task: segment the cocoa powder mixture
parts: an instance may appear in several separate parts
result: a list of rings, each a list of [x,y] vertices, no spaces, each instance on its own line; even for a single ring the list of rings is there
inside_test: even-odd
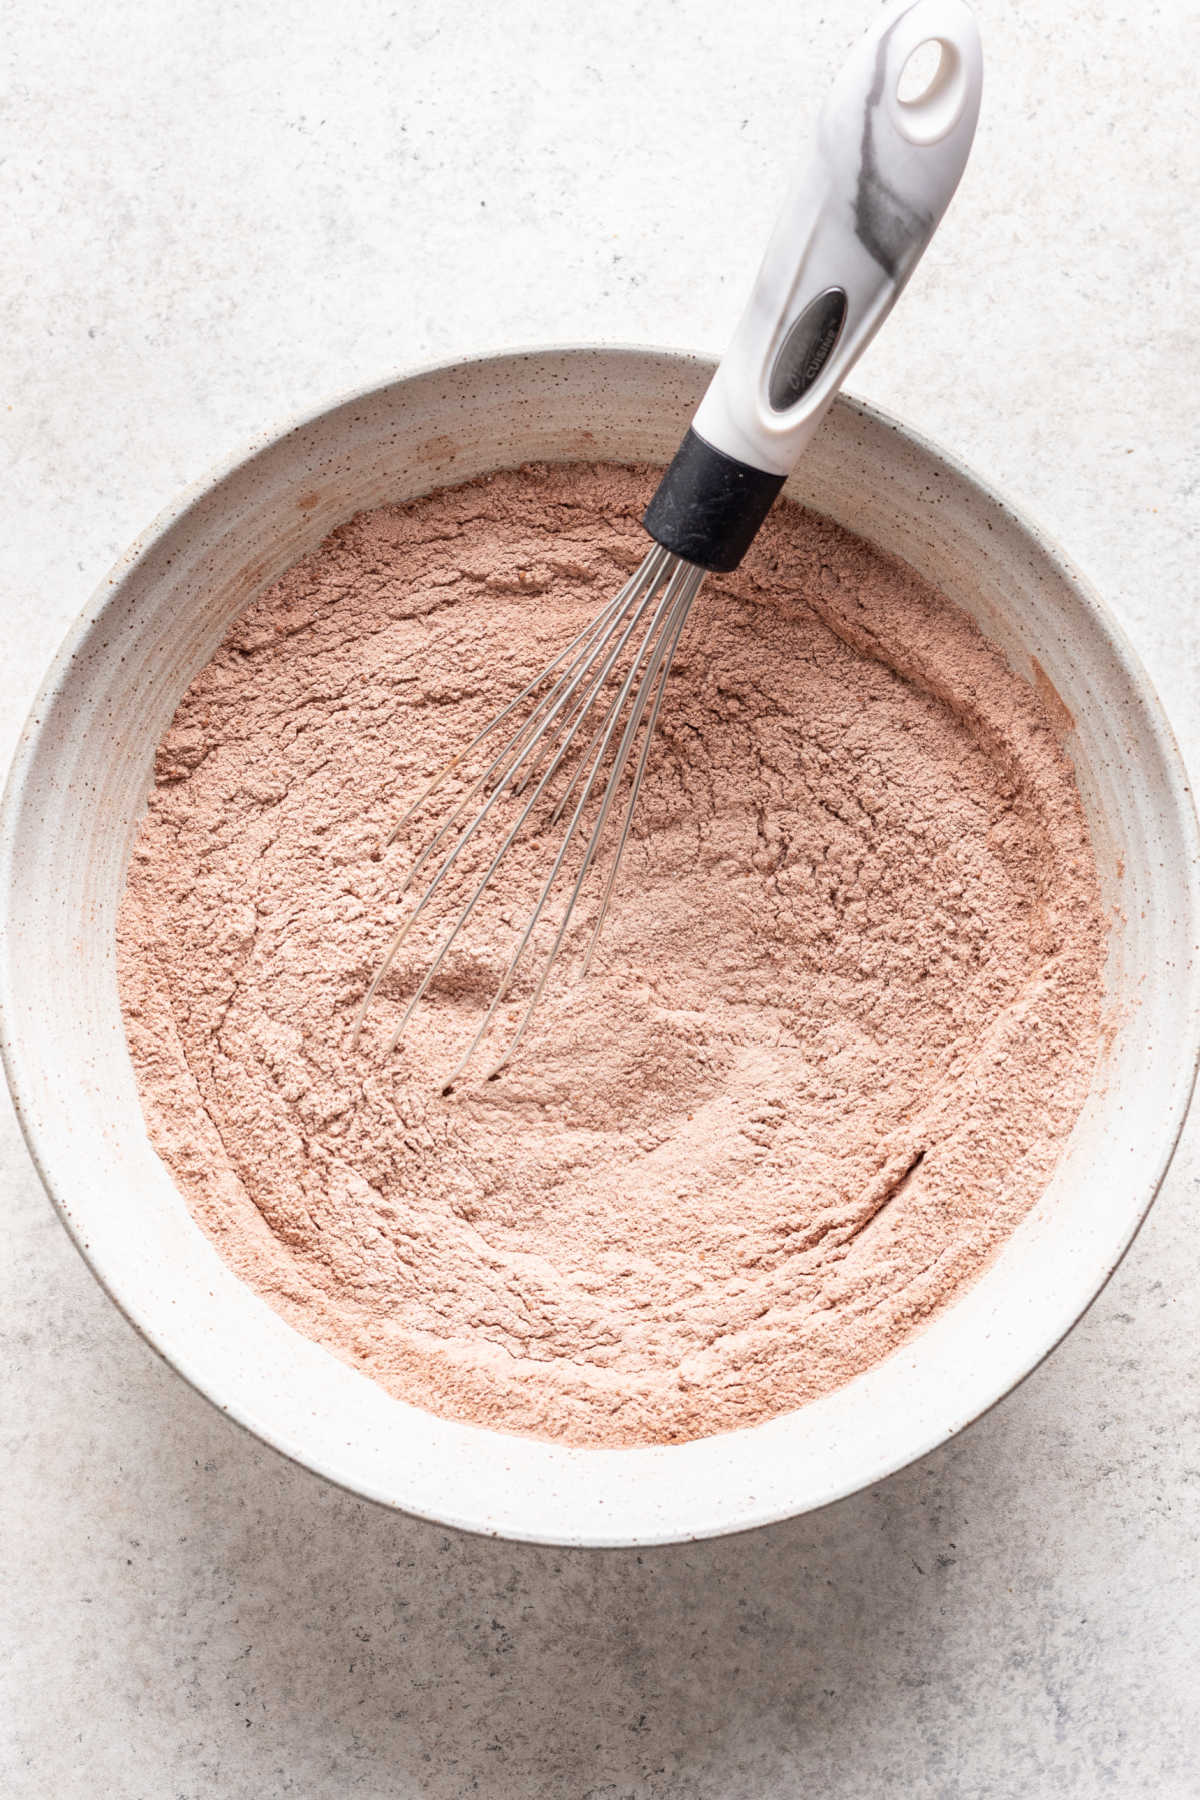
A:
[[[968,1284],[1041,1193],[1080,1108],[1097,1050],[1104,929],[1080,801],[1045,698],[1010,671],[969,620],[909,571],[829,523],[781,504],[739,573],[706,581],[681,646],[601,952],[587,981],[557,980],[520,1057],[496,1082],[472,1074],[447,1097],[438,1082],[495,987],[548,846],[534,838],[390,1060],[382,1051],[428,951],[401,956],[355,1050],[351,1022],[402,908],[396,890],[419,831],[380,856],[377,846],[423,782],[563,645],[641,560],[650,471],[591,465],[514,471],[352,519],[256,602],[186,693],[162,746],[118,924],[122,1000],[149,1132],[198,1221],[230,1265],[296,1327],[407,1400],[445,1415],[580,1444],[673,1442],[761,1421],[836,1387],[892,1350]]]

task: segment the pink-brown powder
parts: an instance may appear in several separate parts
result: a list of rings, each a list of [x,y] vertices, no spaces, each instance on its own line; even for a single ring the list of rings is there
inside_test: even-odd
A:
[[[598,609],[641,559],[649,471],[593,466],[521,469],[352,519],[255,603],[187,692],[163,745],[118,924],[123,1005],[150,1136],[220,1254],[290,1322],[406,1399],[442,1414],[582,1444],[670,1442],[756,1422],[820,1395],[874,1363],[962,1290],[1042,1192],[1087,1091],[1097,1046],[1104,928],[1080,801],[1046,696],[1013,674],[968,619],[909,571],[826,521],[780,505],[739,573],[707,580],[681,646],[600,954],[586,981],[559,981],[515,1064],[493,1083],[470,1076],[447,1097],[437,1082],[498,979],[547,841],[532,839],[391,1059],[382,1048],[422,968],[420,945],[401,956],[355,1049],[351,1029],[358,1002],[403,909],[396,889],[416,835],[380,856],[378,844],[417,789]]]

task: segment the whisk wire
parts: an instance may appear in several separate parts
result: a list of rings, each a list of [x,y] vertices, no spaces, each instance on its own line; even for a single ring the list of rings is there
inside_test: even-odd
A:
[[[549,817],[549,829],[558,827],[573,799],[573,808],[552,863],[499,984],[472,1039],[443,1086],[449,1088],[471,1060],[494,1023],[546,911],[602,777],[603,793],[549,951],[508,1046],[490,1073],[499,1074],[522,1041],[560,955],[587,878],[595,864],[638,737],[644,726],[618,836],[582,967],[588,970],[611,902],[645,771],[673,656],[703,578],[702,569],[655,545],[618,593],[464,749],[451,758],[405,811],[386,841],[385,848],[460,769],[532,698],[532,708],[468,785],[409,866],[398,892],[409,895],[421,873],[442,853],[437,868],[393,936],[357,1010],[350,1046],[357,1044],[367,1012],[398,953],[452,871],[505,795],[518,802],[517,815],[440,941],[388,1042],[387,1054],[392,1053],[512,847],[561,770],[575,760]],[[599,718],[580,750],[580,741],[599,708]],[[627,649],[637,640],[627,667]]]
[[[497,1076],[515,1054],[538,1007],[565,940],[582,888],[601,844],[607,820],[648,701],[661,673],[664,682],[679,636],[704,572],[685,568],[674,572],[667,597],[674,605],[648,664],[631,715],[626,725],[605,790],[604,798],[556,935],[533,992],[505,1052],[489,1073]],[[615,884],[620,860],[649,752],[654,723],[650,724],[635,771],[635,779],[602,904],[606,911]],[[560,863],[596,780],[594,771],[577,807],[560,855]],[[482,1029],[455,1073],[456,1077],[482,1040]],[[594,933],[587,955],[590,960],[598,933]],[[682,593],[671,593],[677,581]],[[554,877],[547,884],[546,897]]]
[[[625,611],[635,609],[615,647],[603,661],[601,678],[591,687],[588,706],[607,679],[627,640],[652,599],[654,586],[669,555],[656,546],[613,602],[578,635],[571,646],[543,670],[506,709],[481,732],[467,749],[453,757],[411,806],[386,842],[390,845],[405,822],[435,793],[442,783],[522,700],[528,697],[574,647],[584,641],[584,648],[569,667],[576,671],[567,688],[568,675],[561,677],[544,701],[558,700],[548,714],[540,704],[453,808],[444,823],[409,868],[398,889],[401,896],[409,892],[417,875],[439,848],[465,810],[541,717],[543,730],[587,676]],[[413,912],[399,925],[359,1005],[351,1035],[351,1050],[357,1046],[367,1011],[409,934],[463,849],[484,823],[517,769],[539,740],[539,731],[511,760],[483,806],[443,862]],[[497,860],[497,867],[558,766],[557,762],[548,771],[508,836]]]
[[[607,607],[577,634],[532,680],[520,693],[489,721],[470,743],[451,757],[404,812],[384,841],[384,849],[394,843],[408,822],[470,756],[584,641],[600,634],[607,622],[621,611],[639,584],[644,582],[653,556],[648,557]],[[659,549],[658,558],[665,560],[667,553]],[[532,722],[527,720],[522,731]]]
[[[677,646],[704,575],[697,570],[695,580],[686,587],[677,604],[674,618],[669,627],[671,636],[659,675],[616,847],[598,912],[580,970],[581,977],[588,974],[615,888],[618,871],[635,812],[656,729],[662,701]]]
[[[669,624],[682,570],[674,569],[629,670],[600,728],[602,740],[588,768],[587,780],[532,913],[527,922],[499,986],[474,1037],[445,1084],[450,1087],[472,1058],[489,1030],[549,900],[589,800],[625,704],[646,659],[642,687],[608,776],[605,798],[552,947],[533,996],[505,1055],[489,1073],[494,1076],[511,1056],[539,1000],[568,929],[572,912],[594,857],[615,788],[621,778],[631,732],[635,732],[644,702],[646,679],[652,680],[666,632],[659,630],[665,618]]]
[[[652,591],[667,553],[661,552],[659,558],[647,558],[611,605],[603,610],[581,636],[589,639],[583,650],[546,699],[544,709],[540,703],[527,722],[527,731],[542,740],[549,733],[552,719],[563,709],[550,703],[561,695],[567,706],[595,664],[597,656],[622,615]],[[568,744],[578,719],[569,716],[567,722],[559,727],[561,745]],[[511,791],[519,794],[537,772],[535,763],[520,783],[511,783]],[[581,715],[591,703],[591,696],[586,696],[577,709]]]
[[[561,692],[563,705],[570,699],[565,688],[577,686],[579,677],[578,664],[588,662],[594,639],[599,638],[610,621],[607,611],[588,632],[589,641],[547,695],[540,700],[534,711],[453,807],[442,826],[409,868],[399,889],[400,896],[409,891],[421,868],[428,862],[472,801],[491,784],[493,792],[501,791],[511,780],[534,742],[519,748],[541,719],[544,724],[560,708],[555,703]],[[465,760],[466,752],[450,760],[438,778],[438,783]],[[553,663],[511,705],[516,705],[553,671]],[[478,747],[505,715],[501,715],[474,740],[472,748]],[[390,846],[404,822],[414,814],[411,807],[387,841]],[[425,790],[425,797],[429,798],[436,787],[437,782]],[[514,793],[521,791],[521,785],[511,786]],[[496,774],[505,764],[504,773]]]
[[[439,971],[453,945],[475,909],[522,828],[555,773],[553,764],[542,776],[535,791],[518,816],[443,942],[408,1004],[388,1046],[388,1055],[396,1049],[418,1003]],[[485,1026],[490,1022],[540,915],[566,852],[578,818],[578,811],[552,869],[551,877],[521,939],[510,971],[488,1010]],[[402,932],[405,936],[430,899],[436,886],[450,864],[480,824],[499,795],[498,789],[443,865]],[[612,710],[609,738],[615,728],[617,712],[637,672],[641,657],[666,603],[665,595],[654,613],[641,646]],[[608,668],[612,667],[652,601],[653,588],[626,625],[605,663]],[[599,752],[587,786],[589,793],[606,745]]]

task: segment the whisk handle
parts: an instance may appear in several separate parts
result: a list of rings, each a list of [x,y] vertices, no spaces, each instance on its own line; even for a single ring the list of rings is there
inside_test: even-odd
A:
[[[658,542],[701,567],[721,570],[735,568],[847,374],[894,304],[940,221],[961,177],[973,141],[981,95],[982,58],[978,27],[963,0],[894,0],[847,60],[821,112],[809,163],[787,199],[741,320],[680,449],[645,515],[646,528]],[[930,84],[916,100],[900,99],[901,77],[914,51],[929,42],[939,46],[940,62]]]

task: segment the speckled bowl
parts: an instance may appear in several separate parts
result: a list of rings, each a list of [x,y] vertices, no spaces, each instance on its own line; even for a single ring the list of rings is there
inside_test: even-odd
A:
[[[712,370],[704,360],[653,350],[575,348],[502,355],[421,371],[343,400],[273,437],[184,497],[123,558],[61,647],[25,729],[9,782],[0,829],[0,995],[5,1063],[30,1149],[65,1224],[103,1286],[149,1343],[215,1404],[287,1455],[356,1493],[448,1524],[523,1539],[582,1545],[640,1545],[734,1531],[821,1506],[881,1478],[960,1430],[1024,1377],[1081,1316],[1126,1250],[1162,1179],[1186,1110],[1200,1047],[1196,822],[1182,762],[1144,672],[1105,607],[1050,544],[960,467],[891,420],[842,398],[789,486],[790,493],[904,559],[971,614],[1022,675],[1051,682],[1076,722],[1069,740],[1113,926],[1107,969],[1108,1043],[1090,1096],[1049,1189],[976,1284],[913,1340],[835,1393],[770,1423],[674,1448],[572,1449],[441,1420],[401,1402],[291,1329],[231,1273],[196,1226],[145,1134],[120,1016],[114,965],[114,919],[133,833],[147,793],[154,749],[185,689],[246,603],[353,511],[530,459],[667,460]]]

